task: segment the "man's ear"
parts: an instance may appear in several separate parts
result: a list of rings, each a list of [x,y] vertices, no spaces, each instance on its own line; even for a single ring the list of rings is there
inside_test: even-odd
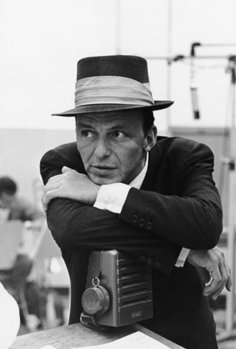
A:
[[[156,126],[153,125],[148,131],[146,134],[144,144],[144,150],[147,152],[149,152],[153,147],[156,143],[157,134],[157,130]]]

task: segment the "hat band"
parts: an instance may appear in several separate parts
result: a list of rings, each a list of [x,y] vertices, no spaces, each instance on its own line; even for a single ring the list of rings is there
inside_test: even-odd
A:
[[[152,106],[154,103],[154,101],[150,90],[149,83],[143,84],[133,79],[119,76],[95,76],[81,79],[76,82],[75,101],[75,106],[77,107],[86,105],[97,104],[125,104],[129,105]]]

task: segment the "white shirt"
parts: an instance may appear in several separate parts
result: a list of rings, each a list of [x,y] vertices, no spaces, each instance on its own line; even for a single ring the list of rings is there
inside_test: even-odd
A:
[[[0,282],[0,349],[8,349],[14,341],[17,335],[20,326],[20,322],[19,309],[17,304],[15,300],[6,290]]]
[[[120,214],[127,197],[130,189],[133,188],[140,189],[146,175],[147,171],[149,158],[148,157],[149,154],[147,152],[147,157],[145,165],[139,174],[131,181],[129,185],[122,183],[114,183],[105,185],[101,185],[98,192],[96,200],[94,204],[94,207],[101,209],[110,211],[114,213]],[[175,264],[176,267],[181,267],[183,266],[189,252],[189,249],[183,247]]]

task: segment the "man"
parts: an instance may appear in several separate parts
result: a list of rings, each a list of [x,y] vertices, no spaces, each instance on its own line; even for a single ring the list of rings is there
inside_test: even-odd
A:
[[[19,220],[24,222],[29,221],[34,221],[36,222],[43,217],[43,213],[35,209],[33,205],[24,198],[18,195],[18,189],[17,184],[13,178],[6,176],[2,176],[4,177],[0,177],[0,207],[8,211],[7,220]]]
[[[31,255],[32,245],[28,246],[27,235],[22,237],[22,242],[15,259],[13,267],[9,270],[1,271],[0,278],[5,288],[12,294],[19,304],[20,308],[20,313],[22,322],[30,326],[29,322],[31,318],[28,315],[28,308],[26,312],[26,303],[31,312],[39,316],[39,307],[35,303],[36,298],[39,299],[39,292],[35,283],[30,281],[28,278],[32,270],[34,261]],[[45,217],[44,213],[35,208],[34,205],[24,198],[18,195],[18,187],[16,181],[12,178],[8,176],[2,176],[0,179],[0,205],[7,213],[5,216],[6,221],[18,220],[24,222],[26,230],[32,228],[39,230]],[[26,295],[26,302],[22,301],[22,295]]]
[[[222,228],[222,215],[220,199],[212,178],[213,164],[213,155],[209,148],[195,142],[179,138],[157,137],[152,111],[169,107],[173,103],[169,101],[154,101],[148,85],[147,61],[139,57],[118,55],[120,56],[90,57],[78,61],[75,100],[75,109],[55,115],[75,116],[77,142],[60,146],[46,153],[41,161],[41,172],[45,185],[44,206],[47,210],[48,225],[56,241],[60,247],[69,272],[71,283],[71,323],[79,321],[82,310],[81,303],[81,295],[85,288],[86,271],[89,253],[93,250],[116,249],[131,255],[152,266],[153,281],[154,313],[153,319],[143,322],[145,326],[189,349],[216,349],[215,326],[206,295],[212,295],[215,299],[225,286],[230,289],[230,272],[222,254],[216,247]],[[210,282],[205,285],[196,266],[201,267],[208,272]]]

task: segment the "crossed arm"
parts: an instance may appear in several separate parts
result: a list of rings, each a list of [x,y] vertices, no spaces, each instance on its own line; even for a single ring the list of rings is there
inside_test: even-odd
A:
[[[62,247],[72,249],[78,246],[87,247],[93,249],[108,249],[115,248],[134,255],[152,257],[156,260],[156,256],[158,256],[158,268],[165,272],[169,272],[174,264],[183,245],[191,249],[187,259],[191,263],[204,268],[209,272],[213,279],[212,283],[205,287],[205,295],[211,294],[215,299],[225,286],[230,290],[231,284],[230,271],[225,261],[224,256],[217,247],[209,250],[216,243],[202,238],[204,234],[199,236],[199,232],[202,232],[202,227],[197,225],[196,232],[196,241],[188,238],[188,227],[184,227],[182,238],[180,238],[181,232],[176,237],[173,233],[176,227],[175,221],[167,216],[166,227],[165,231],[162,227],[148,232],[132,224],[128,220],[126,216],[119,215],[93,207],[99,188],[96,184],[92,183],[86,175],[78,172],[69,168],[64,167],[62,171],[53,172],[54,176],[49,179],[45,187],[44,206],[48,207],[47,212],[48,224],[58,244]],[[144,191],[135,190],[129,194],[134,196],[132,207],[135,207],[135,203],[140,204],[137,200],[138,195],[149,195]],[[162,209],[168,203],[164,199],[171,200],[171,196],[163,196],[153,192],[155,198],[159,197],[162,202]],[[190,221],[182,208],[182,213],[185,225]],[[178,198],[173,196],[172,203],[178,206]],[[193,205],[194,198],[192,201],[186,200],[185,205]],[[205,228],[207,232],[209,224]],[[167,233],[172,230],[172,234]],[[209,207],[214,211],[214,208]]]

